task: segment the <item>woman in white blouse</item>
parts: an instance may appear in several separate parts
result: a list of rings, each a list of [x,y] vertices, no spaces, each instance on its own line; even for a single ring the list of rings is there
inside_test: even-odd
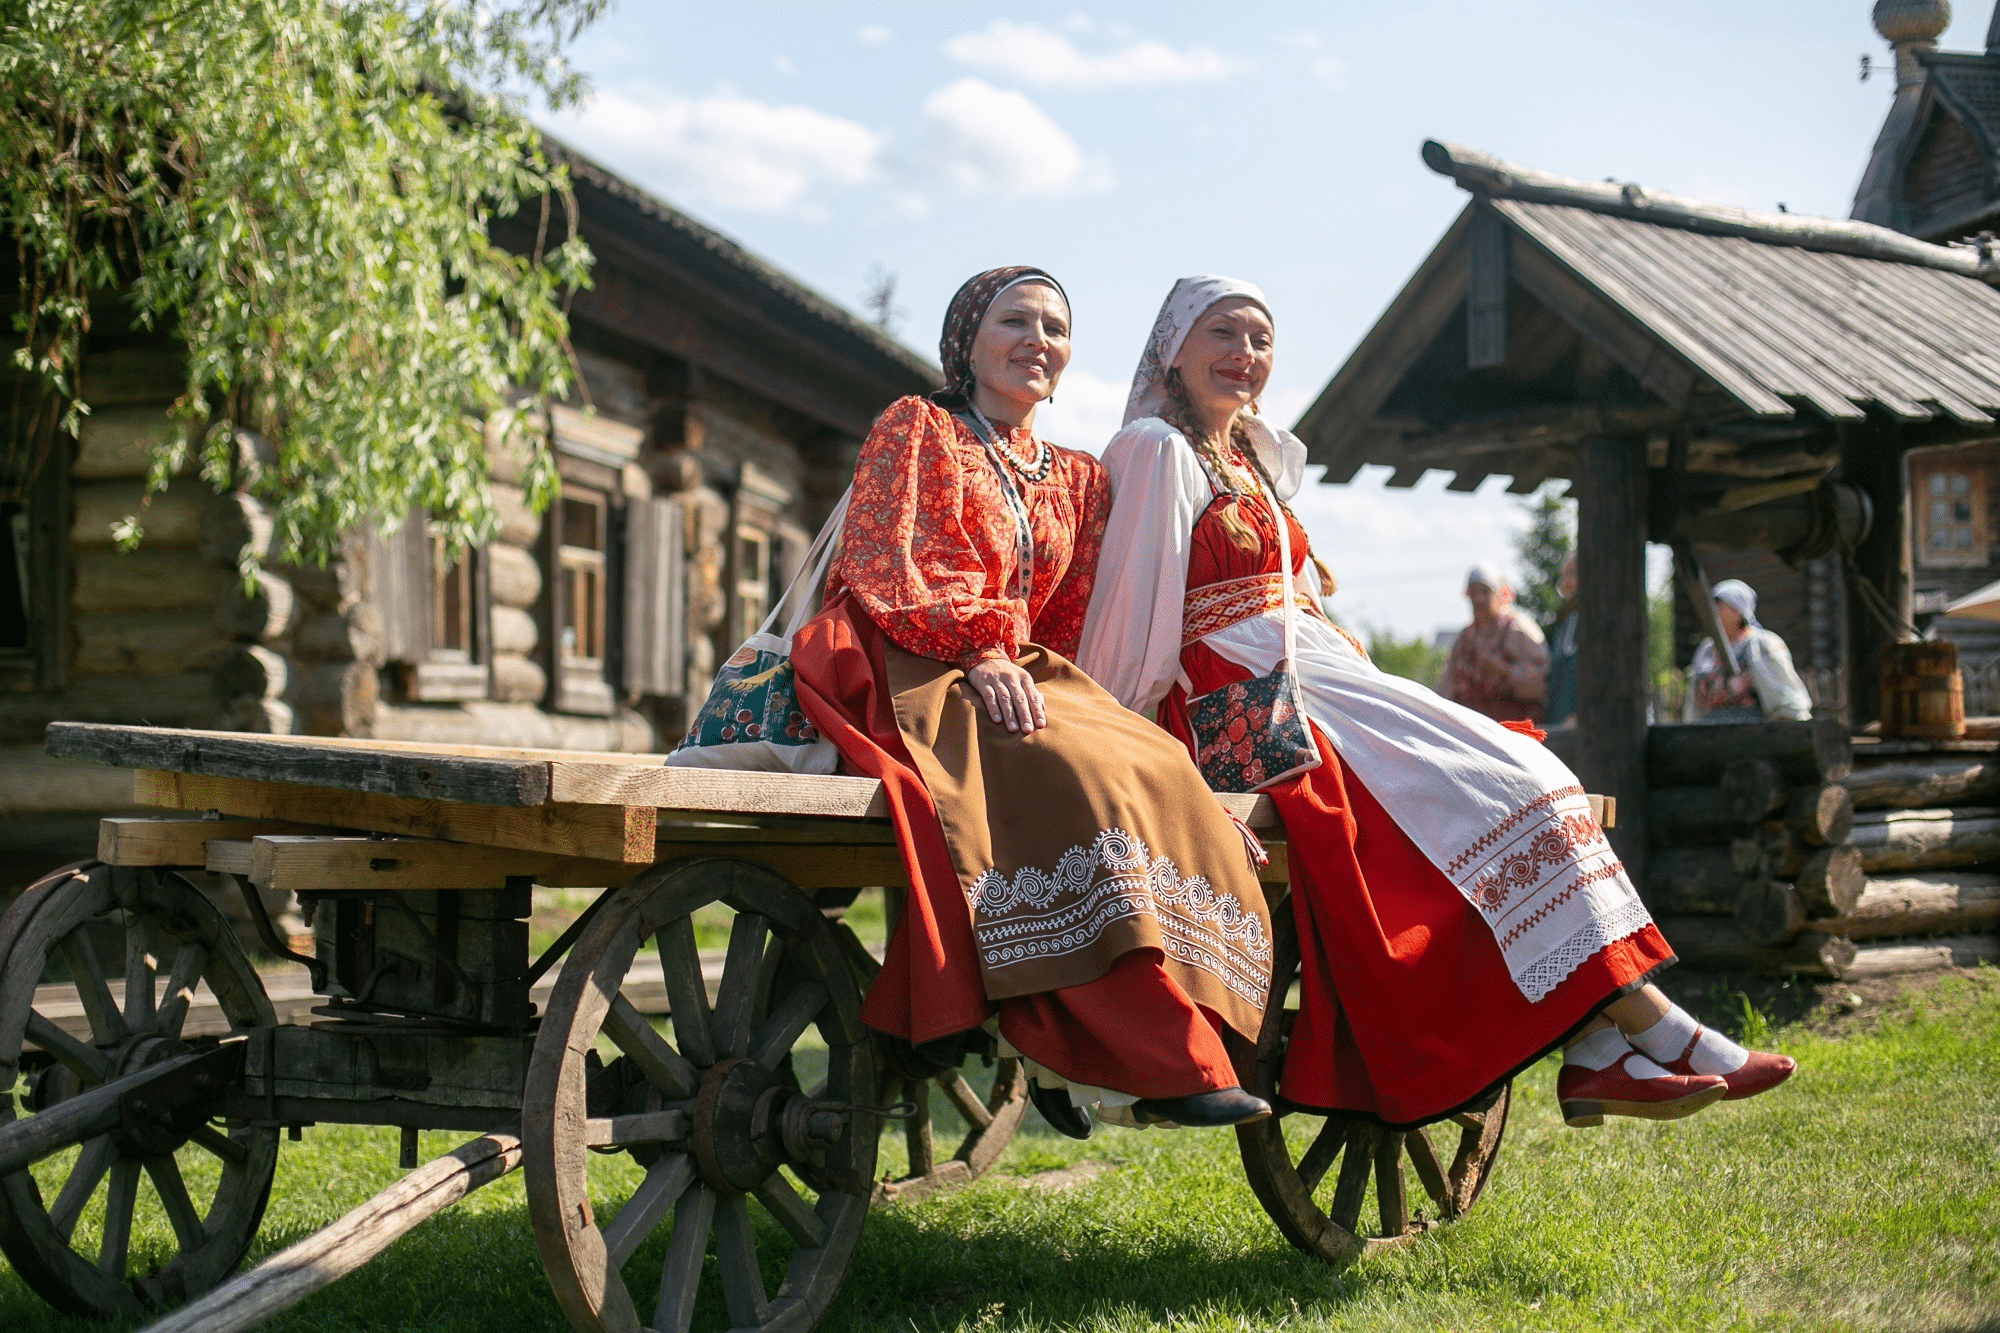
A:
[[[1718,620],[1732,650],[1735,663],[1727,663],[1712,638],[1704,638],[1697,647],[1689,669],[1684,720],[1708,723],[1773,720],[1806,720],[1812,715],[1812,701],[1792,662],[1789,650],[1783,639],[1756,619],[1757,593],[1741,580],[1729,579],[1717,583],[1711,592]]]
[[[1293,1103],[1410,1127],[1473,1105],[1547,1051],[1569,1042],[1558,1091],[1569,1124],[1598,1124],[1605,1113],[1669,1119],[1774,1086],[1792,1072],[1789,1058],[1751,1053],[1696,1023],[1648,982],[1674,958],[1594,820],[1578,780],[1534,738],[1374,668],[1356,642],[1319,615],[1320,568],[1284,502],[1304,480],[1304,445],[1255,411],[1272,366],[1275,330],[1267,301],[1253,284],[1206,275],[1179,281],[1166,299],[1139,364],[1122,429],[1103,453],[1115,498],[1077,661],[1117,698],[1183,739],[1213,785],[1270,794],[1287,827],[1293,906],[1303,952],[1299,1017],[1291,1033],[1279,1091]]]

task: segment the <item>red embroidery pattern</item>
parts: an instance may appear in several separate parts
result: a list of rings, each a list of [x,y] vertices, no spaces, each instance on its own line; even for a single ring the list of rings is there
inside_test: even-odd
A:
[[[1501,841],[1510,830],[1536,812],[1566,798],[1585,794],[1580,786],[1569,786],[1547,792],[1526,804],[1486,833],[1471,846],[1454,858],[1446,868],[1446,875],[1455,880],[1481,855]]]
[[[1076,652],[1110,504],[1107,474],[1096,458],[1060,448],[1045,479],[1021,485],[1035,545],[1036,583],[1027,606],[1014,593],[1018,561],[1014,519],[985,448],[955,415],[921,397],[904,397],[883,411],[860,450],[842,549],[828,580],[827,598],[848,590],[894,643],[911,653],[968,667],[986,659],[1017,656],[1020,644],[1032,640],[1068,657]],[[1031,430],[1006,430],[1001,446],[1025,457],[1036,448]]]
[[[1548,827],[1534,835],[1527,847],[1511,854],[1479,878],[1471,890],[1472,901],[1483,911],[1495,912],[1503,908],[1514,891],[1532,886],[1538,881],[1542,867],[1560,865],[1581,857],[1586,850],[1607,842],[1603,831],[1589,815],[1579,813],[1559,817]]]
[[[1606,864],[1579,874],[1578,879],[1559,893],[1550,897],[1534,911],[1513,925],[1501,939],[1500,944],[1503,950],[1512,944],[1574,895],[1591,884],[1623,875],[1622,862],[1612,860]]]
[[[1282,607],[1284,581],[1275,573],[1235,579],[1190,589],[1185,593],[1182,631],[1183,647],[1208,635]],[[1319,615],[1319,608],[1303,593],[1294,589],[1295,603],[1310,614]]]

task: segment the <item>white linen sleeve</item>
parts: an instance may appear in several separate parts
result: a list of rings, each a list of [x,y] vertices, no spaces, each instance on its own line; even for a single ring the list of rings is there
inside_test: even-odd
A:
[[[1765,716],[1772,720],[1806,720],[1812,716],[1812,704],[1809,692],[1795,670],[1788,646],[1780,636],[1770,630],[1761,630],[1754,635],[1755,649],[1750,655],[1749,667],[1754,687]]]
[[[1180,675],[1182,612],[1194,524],[1209,499],[1209,486],[1197,458],[1176,431],[1154,417],[1124,427],[1101,455],[1113,489],[1113,501],[1076,663],[1125,706],[1150,718]]]

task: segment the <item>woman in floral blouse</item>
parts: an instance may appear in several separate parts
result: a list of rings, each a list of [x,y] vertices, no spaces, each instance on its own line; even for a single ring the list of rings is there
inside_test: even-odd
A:
[[[1080,1138],[1089,1132],[1088,1106],[1122,1123],[1234,1124],[1268,1115],[1268,1105],[1240,1090],[1217,1029],[1256,1033],[1270,974],[1269,918],[1246,844],[1178,744],[1110,697],[1072,665],[1111,498],[1102,467],[1089,455],[1051,447],[1031,431],[1036,406],[1051,395],[1069,355],[1069,303],[1055,280],[1037,269],[1007,267],[968,280],[950,304],[940,348],[947,389],[891,404],[865,440],[824,608],[792,641],[801,708],[841,752],[844,770],[881,779],[911,889],[862,1014],[871,1025],[911,1044],[907,1057],[949,1068],[981,1026],[1030,1060],[1036,1104],[1056,1128]]]

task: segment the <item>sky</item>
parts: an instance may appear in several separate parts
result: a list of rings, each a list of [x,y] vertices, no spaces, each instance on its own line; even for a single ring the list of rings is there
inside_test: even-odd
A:
[[[1288,424],[1309,405],[1463,207],[1467,196],[1419,160],[1422,141],[1438,137],[1567,176],[1619,180],[1745,207],[1844,217],[1893,90],[1887,47],[1869,26],[1869,0],[1679,0],[1671,5],[1544,0],[1405,0],[1401,3],[1098,4],[1082,9],[952,5],[693,5],[619,0],[573,50],[595,87],[587,104],[537,116],[548,131],[856,311],[882,273],[896,277],[894,334],[933,361],[943,306],[964,277],[997,264],[1034,263],[1057,275],[1073,299],[1074,359],[1036,427],[1056,443],[1097,451],[1116,429],[1142,340],[1175,277],[1216,272],[1256,281],[1272,300],[1279,344],[1265,409]],[[1330,607],[1345,624],[1422,636],[1463,623],[1462,574],[1477,559],[1511,560],[1526,511],[1497,476],[1472,495],[1446,494],[1438,471],[1410,490],[1385,489],[1387,469],[1367,468],[1346,486],[1309,485],[1293,505],[1342,584]],[[1941,47],[1980,50],[1990,9],[1963,5]]]

